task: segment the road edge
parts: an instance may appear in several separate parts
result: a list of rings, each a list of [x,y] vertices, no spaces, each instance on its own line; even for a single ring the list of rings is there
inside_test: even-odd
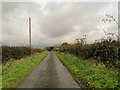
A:
[[[54,53],[63,65],[64,67],[65,65],[65,67],[70,74],[79,86],[81,88],[78,82],[74,77],[72,73],[70,72],[66,66],[58,56],[53,52],[51,53]]]
[[[39,63],[34,66],[31,70],[25,77],[21,79],[19,83],[17,83],[17,85],[13,88],[17,88],[17,86],[29,75],[40,63],[49,55],[49,51],[48,53]]]

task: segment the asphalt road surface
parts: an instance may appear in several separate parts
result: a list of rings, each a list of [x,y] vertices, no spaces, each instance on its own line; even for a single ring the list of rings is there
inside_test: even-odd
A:
[[[80,88],[79,86],[71,75],[66,68],[61,62],[55,54],[51,52],[36,68],[16,87],[19,88]]]

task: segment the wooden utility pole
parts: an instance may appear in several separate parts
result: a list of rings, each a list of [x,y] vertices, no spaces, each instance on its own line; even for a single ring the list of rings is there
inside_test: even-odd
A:
[[[31,44],[31,18],[29,16],[29,44],[30,56],[32,51]]]

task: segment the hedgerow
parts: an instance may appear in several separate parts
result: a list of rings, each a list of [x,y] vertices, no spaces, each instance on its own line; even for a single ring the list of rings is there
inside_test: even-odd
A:
[[[105,39],[106,40],[102,40],[99,42],[91,44],[84,44],[79,42],[69,45],[65,47],[61,48],[60,49],[61,52],[65,52],[75,55],[79,57],[81,57],[85,59],[91,59],[91,58],[96,60],[97,61],[102,62],[108,65],[108,64],[111,65],[117,66],[118,64],[118,58],[119,54],[118,56],[118,51],[120,48],[120,42],[119,42],[115,40]]]
[[[19,59],[25,56],[30,55],[30,51],[29,47],[21,46],[16,46],[18,47],[12,46],[2,46],[2,59],[3,63],[8,60],[11,59]],[[42,49],[36,48],[32,48],[32,54],[38,52],[38,53],[42,52]]]
[[[2,46],[2,61],[4,62],[10,59],[19,59],[27,55],[30,55],[29,50],[29,48],[27,47],[20,47],[6,46]]]

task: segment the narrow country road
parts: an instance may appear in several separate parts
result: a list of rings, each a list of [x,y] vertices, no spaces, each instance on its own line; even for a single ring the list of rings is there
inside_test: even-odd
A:
[[[19,88],[80,88],[79,86],[68,71],[64,65],[63,67],[63,65],[56,55],[55,54],[51,52],[36,68],[16,87]]]

